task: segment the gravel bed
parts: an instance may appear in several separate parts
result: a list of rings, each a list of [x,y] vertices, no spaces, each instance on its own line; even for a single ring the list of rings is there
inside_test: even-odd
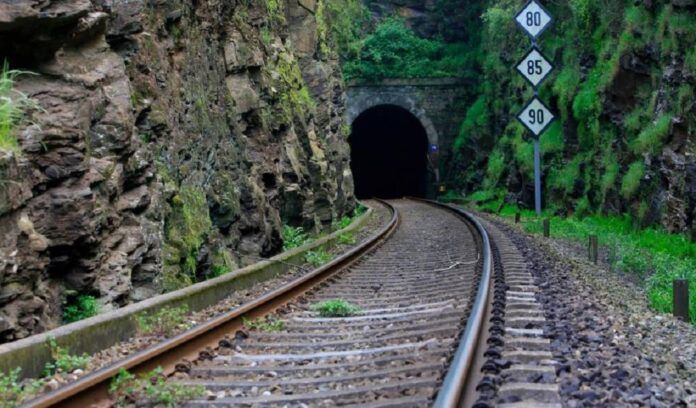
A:
[[[141,351],[162,341],[186,331],[188,327],[181,327],[169,336],[137,335],[127,341],[119,343],[93,355],[86,369],[73,371],[72,373],[59,373],[47,379],[42,392],[54,390],[65,384],[72,382],[92,372],[115,363],[137,352]],[[248,289],[236,292],[220,302],[207,308],[190,314],[187,318],[190,327],[216,317],[298,278],[315,269],[313,265],[307,263],[295,265],[283,275],[256,284]],[[372,208],[373,212],[371,216],[359,230],[352,233],[355,239],[355,244],[346,244],[336,243],[325,250],[334,257],[345,252],[354,247],[372,235],[389,221],[391,214],[387,207],[375,201],[365,201],[364,204]]]
[[[612,273],[606,267],[589,263],[582,248],[575,243],[527,235],[498,217],[484,215],[510,236],[532,266],[531,272],[540,288],[540,297],[548,323],[544,330],[551,340],[554,357],[556,361],[562,400],[567,407],[616,406],[687,407],[696,406],[696,328],[667,315],[662,315],[650,310],[644,291],[626,277]]]

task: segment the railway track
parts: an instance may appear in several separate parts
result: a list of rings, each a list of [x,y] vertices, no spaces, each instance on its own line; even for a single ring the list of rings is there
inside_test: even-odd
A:
[[[367,241],[334,261],[279,289],[178,336],[31,402],[29,406],[84,406],[108,404],[107,384],[120,368],[143,372],[161,366],[173,382],[204,387],[209,391],[205,398],[186,402],[184,406],[349,406],[372,407],[409,406],[473,406],[481,389],[487,400],[520,407],[543,403],[556,407],[557,393],[551,384],[539,387],[525,380],[528,374],[549,376],[550,355],[542,350],[547,344],[540,331],[528,325],[544,323],[534,302],[534,288],[505,238],[496,231],[502,249],[493,253],[486,229],[479,220],[455,208],[413,200],[399,200],[386,204],[394,211],[391,221]],[[338,298],[358,306],[360,311],[348,317],[329,318],[318,316],[311,305]],[[246,330],[242,318],[252,319],[273,314],[282,324],[281,331]],[[499,368],[501,345],[505,345],[505,357],[520,363]],[[503,383],[492,384],[481,373],[502,373]],[[505,323],[504,313],[511,313],[510,323]],[[494,342],[487,341],[489,331]]]

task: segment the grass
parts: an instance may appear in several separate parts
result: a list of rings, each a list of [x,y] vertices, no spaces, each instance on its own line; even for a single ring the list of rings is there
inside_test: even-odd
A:
[[[23,121],[25,115],[25,111],[31,104],[31,100],[21,93],[14,89],[14,85],[16,78],[25,72],[9,69],[8,61],[5,61],[0,72],[0,150],[13,151],[17,151],[19,147],[14,134],[14,128]]]
[[[284,225],[282,230],[283,246],[283,250],[286,251],[299,247],[305,244],[309,239],[308,235],[307,235],[302,227],[293,227],[288,225]]]
[[[153,335],[170,336],[180,330],[186,330],[190,328],[191,324],[188,320],[188,307],[184,305],[180,307],[165,307],[154,313],[142,313],[136,316],[137,331],[141,335]]]
[[[360,308],[343,299],[334,299],[325,301],[312,305],[311,310],[318,313],[322,317],[348,317],[360,312]]]
[[[178,406],[184,401],[201,397],[205,394],[205,388],[202,386],[195,386],[179,384],[172,382],[168,382],[166,376],[164,376],[161,367],[150,372],[143,374],[137,377],[125,369],[121,369],[111,383],[109,389],[109,393],[116,401],[116,406],[130,406],[136,401],[149,401],[145,406],[160,406],[173,407]]]
[[[283,321],[274,316],[266,316],[265,318],[261,318],[253,320],[243,318],[243,322],[244,326],[250,330],[256,330],[264,332],[277,332],[283,330],[285,327]]]
[[[644,229],[637,229],[629,217],[604,216],[596,215],[581,218],[571,217],[560,217],[547,213],[542,216],[551,218],[551,233],[553,237],[586,244],[589,235],[597,234],[601,246],[608,251],[608,261],[613,271],[631,276],[644,286],[649,303],[654,310],[664,313],[672,313],[672,280],[677,279],[688,279],[690,292],[690,321],[696,325],[696,244],[683,235],[671,234],[654,228]],[[526,232],[537,234],[542,234],[542,218],[537,217],[533,211],[521,210],[514,206],[506,205],[500,213],[504,216],[512,216],[519,211],[523,214],[522,226]]]

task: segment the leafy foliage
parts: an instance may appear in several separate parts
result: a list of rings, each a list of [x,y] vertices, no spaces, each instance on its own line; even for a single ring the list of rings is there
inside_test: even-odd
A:
[[[99,306],[95,297],[91,295],[79,295],[76,297],[71,299],[63,308],[63,320],[67,323],[69,323],[81,320],[97,315],[99,312]]]
[[[113,398],[115,398],[118,406],[123,406],[128,405],[136,401],[141,402],[148,401],[148,405],[172,407],[178,406],[184,401],[202,397],[205,393],[205,388],[202,386],[195,386],[179,384],[175,382],[168,382],[166,377],[164,376],[161,367],[137,377],[124,369],[121,369],[110,385],[109,392]]]
[[[283,225],[282,236],[284,243],[283,248],[285,251],[299,247],[305,244],[309,239],[307,235],[302,227],[292,227],[288,225]]]
[[[312,306],[311,310],[318,313],[322,317],[348,317],[360,312],[360,308],[343,299],[334,299],[321,302]]]
[[[327,252],[323,249],[319,249],[315,251],[308,251],[305,255],[305,261],[310,264],[316,267],[320,266],[327,263],[332,260],[332,255]]]
[[[467,68],[472,65],[469,60],[473,58],[466,45],[462,44],[449,44],[419,37],[407,27],[402,19],[394,17],[380,22],[375,31],[362,40],[353,58],[344,62],[343,72],[346,79],[359,79],[365,81],[375,81],[385,78],[425,78],[463,76]]]

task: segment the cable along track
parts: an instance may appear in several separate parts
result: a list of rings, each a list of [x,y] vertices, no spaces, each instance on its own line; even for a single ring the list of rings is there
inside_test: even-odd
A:
[[[395,200],[387,204],[394,213],[391,222],[365,243],[306,276],[217,319],[219,323],[203,330],[200,326],[168,341],[175,343],[157,353],[148,350],[124,367],[141,371],[161,365],[167,372],[177,371],[169,379],[185,385],[203,385],[209,392],[205,398],[185,402],[184,406],[355,406],[366,407],[399,406],[452,406],[460,401],[476,348],[487,300],[490,270],[490,252],[487,234],[475,219],[458,210],[415,200]],[[57,391],[34,406],[44,406],[59,402],[85,406],[96,400],[87,394],[103,390],[109,377],[105,372],[101,381],[94,380],[67,398]],[[329,299],[343,299],[360,307],[360,311],[346,318],[323,318],[312,311],[311,305]],[[242,329],[241,316],[258,317],[274,313],[283,323],[282,329],[274,332]]]

